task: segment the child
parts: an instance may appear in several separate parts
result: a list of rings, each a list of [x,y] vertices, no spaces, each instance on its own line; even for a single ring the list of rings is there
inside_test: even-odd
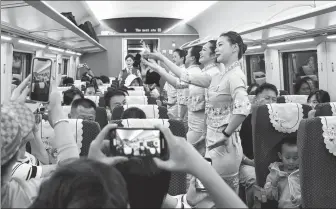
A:
[[[276,162],[272,163],[269,167],[270,173],[267,177],[266,182],[264,189],[266,190],[267,198],[271,200],[278,200],[278,208],[299,208],[301,201],[301,192],[299,170],[299,164],[298,149],[296,143],[296,138],[291,137],[287,137],[282,140],[280,145],[280,149],[278,153],[279,157],[282,162]]]

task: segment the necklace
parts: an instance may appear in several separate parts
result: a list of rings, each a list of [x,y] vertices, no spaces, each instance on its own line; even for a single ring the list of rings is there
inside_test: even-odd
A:
[[[217,66],[216,65],[215,63],[213,63],[206,65],[203,69],[203,71],[206,71],[213,67]]]
[[[231,64],[228,68],[224,69],[220,74],[220,78],[219,80],[221,81],[226,73],[238,66],[240,66],[240,62],[239,61],[235,61],[235,62]],[[215,91],[217,92],[220,86],[220,82],[217,86]]]

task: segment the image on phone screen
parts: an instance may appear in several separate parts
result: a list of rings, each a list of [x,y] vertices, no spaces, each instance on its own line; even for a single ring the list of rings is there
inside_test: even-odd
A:
[[[121,156],[126,156],[133,157],[131,156],[143,157],[145,156],[160,157],[162,150],[161,144],[160,130],[132,129],[116,129],[116,134],[113,140],[113,144],[114,150],[116,155]]]
[[[206,191],[206,190],[204,186],[200,180],[198,179],[196,179],[196,190],[201,191]],[[212,160],[209,158],[205,158],[206,161],[211,165],[212,164]]]
[[[32,82],[31,87],[30,100],[42,102],[46,102],[45,103],[49,101],[49,97],[51,81],[51,76],[52,62],[50,59],[40,58],[34,58],[33,61]]]

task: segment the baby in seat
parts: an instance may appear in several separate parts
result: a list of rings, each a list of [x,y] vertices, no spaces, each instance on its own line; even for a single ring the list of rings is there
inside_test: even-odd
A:
[[[296,143],[297,139],[294,137],[286,137],[281,141],[278,154],[281,162],[275,162],[270,164],[269,168],[270,172],[267,177],[266,182],[264,188],[266,192],[267,199],[272,200],[278,201],[278,208],[299,208],[301,204],[301,192],[299,170],[299,160],[297,144]]]

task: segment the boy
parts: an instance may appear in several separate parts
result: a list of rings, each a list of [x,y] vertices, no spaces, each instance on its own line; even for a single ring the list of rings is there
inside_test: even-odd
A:
[[[272,163],[269,167],[271,173],[267,176],[266,183],[264,189],[266,190],[267,198],[271,200],[278,200],[278,208],[299,208],[301,201],[301,192],[299,170],[299,161],[298,150],[295,137],[287,137],[282,140],[280,145],[278,155],[281,161]]]

